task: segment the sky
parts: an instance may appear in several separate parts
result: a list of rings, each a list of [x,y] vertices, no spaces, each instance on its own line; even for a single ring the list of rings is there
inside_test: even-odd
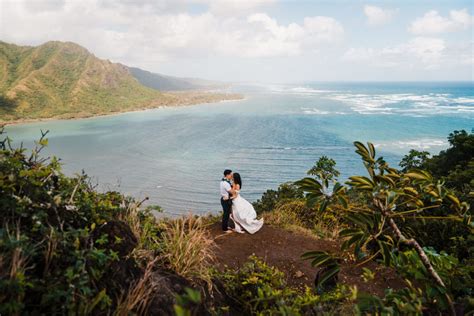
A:
[[[274,83],[320,81],[429,81],[474,80],[474,0],[427,1],[423,0],[375,1],[305,0],[0,0],[0,40],[21,45],[39,45],[50,40],[71,41],[80,44],[98,57],[151,71],[170,75],[228,81]]]

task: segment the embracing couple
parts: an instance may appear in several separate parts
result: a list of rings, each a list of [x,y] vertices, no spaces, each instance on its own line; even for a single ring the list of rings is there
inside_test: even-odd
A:
[[[230,232],[234,231],[239,233],[243,233],[247,232],[253,234],[260,230],[263,225],[263,219],[258,220],[256,212],[251,203],[241,197],[240,192],[242,185],[242,181],[240,176],[238,173],[234,173],[230,170],[226,169],[224,172],[224,177],[220,183],[221,204],[223,209],[222,228],[224,232]],[[235,228],[232,230],[229,226],[229,219],[232,219]]]

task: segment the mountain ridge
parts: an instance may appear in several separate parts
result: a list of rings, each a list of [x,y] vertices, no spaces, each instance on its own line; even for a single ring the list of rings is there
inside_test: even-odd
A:
[[[174,91],[212,89],[216,89],[221,88],[227,84],[218,82],[215,81],[197,78],[181,77],[170,76],[141,69],[137,67],[128,67],[132,75],[144,86],[162,91]]]
[[[212,94],[203,92],[177,93],[166,93],[142,84],[131,72],[130,67],[107,60],[99,59],[85,48],[73,42],[50,41],[38,46],[21,46],[0,41],[0,120],[5,122],[23,120],[54,118],[68,118],[85,117],[150,108],[166,105],[186,105],[198,103],[214,102],[230,98],[235,99],[236,95],[222,94]],[[182,83],[176,77],[178,84]]]

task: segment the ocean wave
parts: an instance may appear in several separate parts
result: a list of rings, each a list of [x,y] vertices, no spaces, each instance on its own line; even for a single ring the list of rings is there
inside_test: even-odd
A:
[[[474,105],[474,98],[460,97],[456,98],[453,100],[457,103],[461,103],[472,104]]]
[[[343,115],[347,114],[346,112],[336,111],[330,111],[322,110],[315,108],[301,108],[304,114],[311,115]]]
[[[419,94],[365,94],[343,93],[331,94],[323,96],[324,98],[341,102],[345,104],[349,105],[350,109],[360,114],[396,114],[416,116],[441,115],[474,113],[474,98],[462,97],[453,97],[449,94],[441,93]]]
[[[405,140],[399,140],[374,142],[374,147],[389,150],[397,150],[395,151],[412,149],[423,150],[429,150],[438,151],[448,147],[448,143],[445,139],[431,138],[421,138],[423,139]]]
[[[272,86],[267,86],[266,88],[273,93],[283,94],[304,95],[313,95],[331,93],[337,92],[338,91],[332,90],[322,89],[318,89],[301,86],[295,87],[282,86],[274,85],[270,85]]]
[[[330,90],[316,89],[304,87],[297,87],[287,90],[290,92],[292,92],[298,94],[314,94],[329,93],[333,93],[334,91],[335,90]]]

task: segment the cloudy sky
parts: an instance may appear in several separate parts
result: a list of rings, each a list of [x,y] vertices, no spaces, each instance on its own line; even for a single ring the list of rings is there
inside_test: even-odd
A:
[[[396,80],[473,80],[474,66],[473,47],[474,9],[472,0],[427,1],[423,0],[382,1],[296,0],[0,0],[0,40],[23,45],[37,45],[50,40],[72,41],[84,46],[97,56],[148,70],[172,75],[234,81],[283,82],[355,80],[385,81]]]

